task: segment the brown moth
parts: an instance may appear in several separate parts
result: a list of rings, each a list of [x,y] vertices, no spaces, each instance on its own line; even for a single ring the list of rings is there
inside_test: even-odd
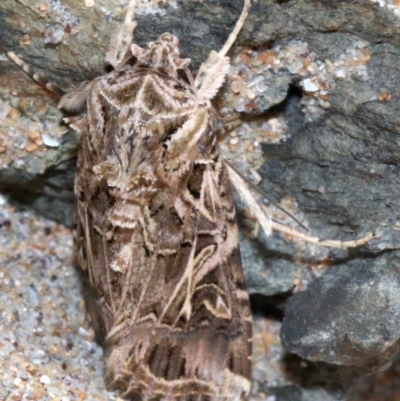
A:
[[[234,204],[228,170],[217,150],[217,140],[220,124],[210,102],[222,84],[229,66],[229,59],[225,56],[236,36],[248,11],[250,0],[246,0],[242,16],[233,34],[220,52],[212,52],[194,80],[188,66],[190,60],[181,58],[176,37],[166,32],[143,49],[132,42],[134,1],[130,3],[125,22],[114,39],[107,57],[115,71],[83,85],[62,98],[60,108],[68,109],[85,108],[85,112],[70,123],[82,133],[76,178],[78,262],[82,270],[87,306],[99,338],[103,341],[106,358],[106,381],[109,388],[119,390],[124,398],[132,400],[240,400],[246,398],[250,390],[251,354],[251,314],[241,264]]]
[[[247,399],[250,389],[251,357],[251,313],[241,263],[232,184],[246,202],[266,232],[277,229],[317,244],[340,247],[363,245],[372,235],[356,241],[324,241],[298,233],[269,219],[240,174],[218,152],[217,141],[222,125],[211,103],[223,83],[229,67],[227,53],[234,42],[248,14],[251,0],[245,0],[242,14],[223,48],[218,52],[212,51],[194,79],[188,67],[190,60],[180,58],[178,38],[166,32],[143,49],[133,42],[135,0],[131,0],[123,23],[114,38],[107,59],[115,70],[63,95],[59,104],[61,109],[80,112],[78,117],[67,119],[82,135],[75,182],[78,261],[82,275],[86,304],[98,337],[103,343],[106,359],[106,383],[110,389],[118,390],[125,399],[149,401],[235,401]],[[42,82],[51,90],[60,92],[56,86],[43,82],[12,52],[9,57],[35,79]]]
[[[85,104],[85,113],[71,123],[83,134],[76,176],[78,260],[87,292],[86,303],[98,336],[103,341],[106,358],[106,381],[109,388],[119,390],[124,398],[132,400],[157,400],[229,401],[245,399],[250,390],[251,354],[251,314],[241,264],[234,204],[228,170],[217,150],[217,138],[220,124],[210,102],[222,84],[229,66],[229,59],[225,56],[236,36],[248,11],[250,0],[246,0],[242,16],[233,34],[220,52],[212,52],[194,80],[188,66],[190,59],[180,58],[178,38],[166,32],[143,49],[132,42],[134,1],[130,3],[125,21],[115,38],[107,58],[115,70],[90,82],[71,92],[61,100],[60,107],[70,109],[79,104]]]

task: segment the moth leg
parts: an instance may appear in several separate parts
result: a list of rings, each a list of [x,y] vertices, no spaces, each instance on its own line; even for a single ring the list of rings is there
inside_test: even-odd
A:
[[[37,73],[27,64],[18,56],[14,52],[10,51],[6,53],[12,62],[13,61],[17,65],[32,79],[44,87],[51,92],[58,94],[60,98],[65,95],[66,91],[59,86],[55,83],[51,82],[41,75]]]
[[[222,106],[219,110],[219,118],[221,122],[221,124],[223,128],[223,135],[224,137],[236,129],[240,127],[243,123],[243,121],[240,113],[233,109],[229,109],[229,110],[223,107],[223,104]]]
[[[225,163],[227,167],[229,175],[230,180],[232,184],[240,196],[248,206],[251,212],[257,220],[263,229],[266,235],[268,236],[272,234],[272,219],[266,214],[262,205],[256,198],[250,189],[246,182],[241,176],[229,163]]]
[[[377,237],[375,233],[370,233],[363,237],[354,240],[344,241],[326,239],[322,239],[313,236],[307,235],[296,230],[279,223],[272,221],[271,225],[273,230],[282,232],[291,235],[296,238],[303,240],[306,242],[321,246],[331,247],[336,248],[349,248],[358,247],[364,245],[374,238]]]
[[[118,28],[110,42],[110,47],[107,53],[106,57],[106,61],[112,65],[115,70],[122,66],[131,55],[131,50],[130,48],[133,41],[133,32],[137,25],[136,21],[134,21],[134,17],[136,6],[136,0],[130,0],[126,12],[124,21]]]
[[[40,74],[37,73],[17,55],[13,51],[7,52],[7,56],[16,64],[32,79],[51,92],[58,95],[58,108],[71,112],[76,113],[83,111],[92,83],[90,82],[83,82],[79,87],[67,92],[55,83],[50,81]],[[68,119],[64,120],[68,123]]]
[[[288,216],[298,224],[305,230],[308,231],[308,228],[302,224],[300,220],[299,220],[281,206],[269,196],[264,192],[254,183],[250,180],[245,177],[225,158],[224,159],[225,163],[232,172],[231,174],[235,173],[234,174],[240,176],[236,178],[232,177],[234,180],[234,185],[239,186],[236,188],[240,195],[241,191],[250,192],[250,196],[254,197],[253,193],[257,193],[263,198],[265,198],[276,207]]]
[[[195,80],[195,87],[198,91],[198,94],[206,99],[210,100],[214,98],[224,81],[226,75],[230,66],[229,59],[226,55],[229,50],[235,41],[247,17],[250,7],[251,0],[244,0],[244,4],[242,12],[236,24],[234,29],[229,36],[225,44],[219,52],[211,51],[206,61],[201,65]]]
[[[305,234],[294,229],[274,221],[267,215],[262,204],[257,200],[249,186],[243,178],[227,161],[226,164],[231,182],[241,198],[242,198],[259,224],[263,229],[267,236],[271,235],[273,230],[282,232],[290,235],[294,237],[316,245],[337,248],[349,248],[358,247],[364,245],[377,236],[373,233],[369,233],[364,237],[358,239],[347,241],[343,241],[324,239]]]

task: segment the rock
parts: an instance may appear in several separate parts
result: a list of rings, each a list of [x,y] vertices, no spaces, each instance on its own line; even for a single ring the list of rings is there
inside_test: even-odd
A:
[[[260,294],[267,297],[290,292],[296,285],[296,280],[300,274],[300,268],[289,260],[285,260],[279,250],[279,241],[274,241],[275,246],[274,249],[270,241],[267,251],[265,248],[265,242],[269,240],[265,238],[264,233],[260,233],[259,238],[251,239],[242,234],[240,243],[241,245],[241,254],[246,277],[246,281],[250,294]]]
[[[322,400],[327,401],[335,401],[335,397],[329,394],[322,389],[315,389],[311,390],[304,389],[297,385],[286,385],[288,386],[276,387],[271,390],[272,397],[275,397],[273,401],[318,401]]]
[[[286,349],[308,360],[343,366],[355,366],[377,370],[391,361],[400,348],[400,273],[398,269],[400,258],[395,254],[385,254],[372,260],[366,265],[353,261],[344,266],[336,266],[319,278],[313,281],[306,291],[295,294],[288,302],[281,330],[281,337],[283,345]]]

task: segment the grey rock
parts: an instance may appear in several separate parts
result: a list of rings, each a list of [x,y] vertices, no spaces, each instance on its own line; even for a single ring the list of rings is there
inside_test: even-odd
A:
[[[308,360],[331,363],[336,365],[378,369],[387,364],[396,354],[400,347],[400,257],[396,254],[385,254],[373,259],[367,257],[367,264],[352,261],[345,265],[336,266],[323,276],[313,281],[306,291],[294,295],[289,301],[286,309],[281,332],[282,343],[286,349]]]
[[[305,389],[298,385],[288,385],[286,386],[282,386],[271,388],[271,395],[275,397],[275,401],[318,401],[322,400],[327,401],[334,401],[337,399],[322,389],[317,388],[310,390]]]
[[[240,237],[241,251],[242,261],[247,285],[250,294],[259,294],[267,297],[290,292],[295,287],[294,283],[299,274],[299,268],[289,260],[285,259],[285,253],[282,252],[282,242],[276,241],[270,241],[266,251],[266,244],[268,240],[263,233],[259,233],[259,238],[253,239],[248,239],[243,233]]]
[[[275,395],[275,400],[278,401],[301,401],[303,400],[303,396],[301,387],[296,385],[289,385],[287,386],[277,387],[272,389],[271,392],[274,397]]]
[[[398,380],[398,374],[400,361],[399,354],[395,359],[391,367],[385,370],[379,371],[371,375],[366,376],[360,379],[351,389],[347,397],[347,401],[369,401],[378,400],[384,393],[388,400],[395,400],[400,391],[400,384]]]

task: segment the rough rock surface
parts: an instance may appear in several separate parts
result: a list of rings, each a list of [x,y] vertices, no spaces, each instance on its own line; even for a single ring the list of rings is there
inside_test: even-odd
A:
[[[382,366],[390,361],[394,352],[399,349],[400,320],[400,285],[399,256],[395,254],[385,254],[373,259],[368,258],[368,266],[357,261],[349,262],[347,266],[334,266],[335,274],[327,273],[312,282],[307,291],[297,293],[290,300],[285,311],[285,318],[281,333],[283,345],[290,351],[312,361],[321,361],[344,366],[357,366],[361,368],[374,368]]]
[[[388,374],[376,373],[368,380],[363,377],[393,360],[398,350],[400,301],[396,294],[399,283],[400,214],[399,179],[400,143],[400,66],[400,26],[399,7],[392,1],[347,0],[289,1],[259,0],[253,3],[251,12],[234,50],[232,72],[217,104],[239,114],[244,125],[226,143],[239,163],[256,171],[262,178],[260,188],[283,205],[321,238],[353,239],[374,230],[378,236],[363,248],[351,250],[331,250],[287,241],[287,237],[275,236],[267,239],[262,233],[255,240],[242,235],[243,262],[250,292],[266,297],[264,303],[276,309],[276,294],[290,299],[287,305],[279,299],[279,311],[286,311],[281,335],[286,349],[314,362],[305,362],[281,353],[281,375],[264,377],[258,394],[274,394],[278,400],[308,399],[319,400],[345,398],[374,400],[374,383],[398,382],[398,364],[394,364]],[[73,149],[78,141],[74,133],[61,123],[62,115],[56,108],[55,98],[26,77],[4,54],[14,49],[35,69],[66,88],[104,72],[104,57],[111,34],[122,16],[121,0],[95,0],[91,9],[81,0],[3,1],[0,5],[0,187],[13,201],[70,226],[72,222]],[[242,6],[242,0],[204,1],[166,1],[161,4],[149,0],[141,5],[135,39],[142,45],[168,30],[181,38],[182,53],[192,58],[195,70],[211,49],[218,49],[226,38]],[[245,134],[251,143],[243,154],[236,150],[234,141],[244,142]],[[397,387],[393,384],[385,400],[395,399]],[[273,127],[284,127],[280,137]],[[245,233],[247,222],[240,218]],[[271,206],[274,217],[280,213]]]

